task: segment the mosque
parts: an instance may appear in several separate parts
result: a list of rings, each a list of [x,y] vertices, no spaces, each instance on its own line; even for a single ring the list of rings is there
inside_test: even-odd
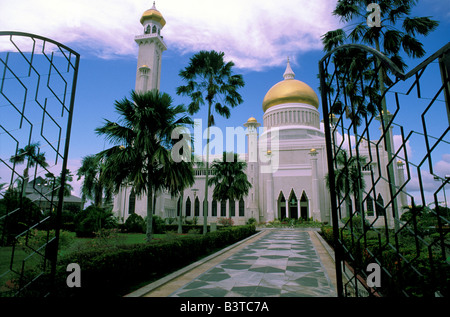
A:
[[[207,198],[208,210],[207,223],[215,223],[220,218],[231,218],[234,224],[245,224],[251,217],[261,223],[284,218],[314,220],[331,224],[330,201],[325,179],[327,172],[327,163],[324,131],[320,118],[318,97],[312,88],[302,81],[297,80],[288,60],[286,68],[280,80],[269,89],[263,99],[262,108],[264,112],[262,124],[252,117],[242,124],[246,129],[247,146],[246,153],[238,155],[247,162],[247,177],[252,186],[248,195],[239,201],[217,201],[212,199],[213,188],[209,189]],[[140,20],[144,32],[134,38],[139,47],[135,89],[144,91],[154,89],[159,89],[161,72],[161,57],[166,48],[161,32],[166,23],[165,19],[153,4],[152,8],[144,12]],[[155,207],[155,214],[163,218],[173,219],[178,216],[180,211],[187,220],[197,220],[199,224],[203,224],[203,209],[205,197],[205,170],[200,167],[195,167],[195,184],[184,191],[182,202],[180,197],[171,197],[168,193],[158,192]],[[147,207],[147,198],[135,195],[131,187],[124,186],[114,198],[113,213],[124,221],[130,214],[136,213],[145,218]],[[389,196],[389,187],[381,181],[377,185],[377,197],[367,197],[364,202],[367,207],[367,216],[384,225],[384,218],[390,214],[387,209],[379,208],[384,205],[383,198]],[[373,162],[363,171],[364,177],[370,177],[370,171],[377,171],[377,162]],[[403,172],[399,163],[395,171],[398,181],[402,181]],[[381,153],[378,160],[387,160],[387,153]],[[399,205],[405,204],[405,197],[401,197]]]

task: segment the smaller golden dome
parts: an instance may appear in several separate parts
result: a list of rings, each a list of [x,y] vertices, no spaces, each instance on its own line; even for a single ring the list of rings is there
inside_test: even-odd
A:
[[[257,122],[256,118],[252,117],[250,117],[247,122],[252,123],[256,123]]]
[[[151,19],[161,24],[161,27],[164,27],[166,23],[165,19],[164,18],[161,13],[157,10],[155,6],[155,2],[153,2],[153,7],[150,9],[145,11],[142,16],[140,20],[140,23],[143,24],[144,20],[149,19]]]

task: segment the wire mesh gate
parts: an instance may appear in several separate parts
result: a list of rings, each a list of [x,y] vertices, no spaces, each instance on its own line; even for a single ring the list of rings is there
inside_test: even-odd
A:
[[[55,273],[67,170],[68,154],[77,77],[80,55],[64,45],[50,39],[33,34],[18,32],[0,32],[0,297],[29,295],[29,286],[45,278],[45,283],[39,284],[46,288],[41,294],[50,294]]]
[[[343,45],[326,54],[319,62],[321,96],[324,116],[328,162],[327,184],[330,190],[332,213],[332,238],[328,239],[335,249],[338,295],[343,296],[449,296],[450,275],[449,240],[450,158],[450,82],[450,42],[405,75],[384,55],[366,46],[353,44]]]

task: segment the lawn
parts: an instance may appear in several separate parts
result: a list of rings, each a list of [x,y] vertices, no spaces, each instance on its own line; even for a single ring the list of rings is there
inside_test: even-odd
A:
[[[0,247],[0,298],[2,292],[7,290],[4,285],[10,280],[19,276],[20,275],[10,271],[11,258],[14,250],[14,253],[12,271],[16,272],[20,272],[24,264],[25,269],[30,268],[38,264],[42,257],[38,254],[31,255],[34,253],[30,250],[25,251],[23,247],[17,247],[13,250],[13,246],[7,246],[5,247]],[[119,233],[103,238],[77,238],[74,232],[65,232],[65,238],[70,241],[67,245],[60,248],[59,256],[63,256],[67,255],[71,252],[79,250],[87,247],[91,247],[120,244],[130,244],[145,243],[146,234],[136,233]],[[155,241],[159,241],[165,239],[181,238],[188,235],[179,235],[172,233],[166,234],[154,234],[153,237]]]

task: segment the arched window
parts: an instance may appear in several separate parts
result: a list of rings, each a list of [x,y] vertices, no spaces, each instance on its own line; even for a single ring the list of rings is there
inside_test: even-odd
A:
[[[157,31],[157,29],[155,25],[152,27],[152,33],[156,33]]]
[[[150,32],[150,25],[146,25],[148,26],[146,27],[144,32],[145,34],[149,34]]]
[[[195,200],[194,211],[194,216],[198,217],[200,214],[200,206],[199,199],[197,196]]]
[[[367,214],[368,216],[372,216],[374,215],[374,211],[373,200],[371,196],[368,196],[366,200],[367,210]]]
[[[288,201],[289,209],[289,218],[294,219],[298,219],[298,200],[293,190],[292,190],[289,197]]]
[[[226,217],[226,200],[222,200],[224,201],[221,201],[221,217]]]
[[[229,200],[229,213],[230,217],[234,217],[235,215],[235,200]]]
[[[130,214],[134,214],[135,212],[135,203],[136,197],[134,189],[133,188],[129,196],[129,204],[128,213]]]
[[[278,215],[280,220],[285,219],[286,217],[286,201],[284,196],[282,192],[281,191],[278,200]]]
[[[383,198],[382,197],[380,193],[377,198],[375,210],[376,212],[376,216],[385,216],[385,211]]]
[[[191,201],[189,196],[186,201],[186,216],[191,216]]]
[[[212,202],[212,215],[213,217],[217,217],[217,202],[218,201],[214,200]]]
[[[302,219],[307,220],[308,220],[309,213],[308,198],[304,190],[303,192],[300,201],[300,215]]]
[[[244,217],[245,215],[245,204],[243,198],[241,198],[239,202],[239,215],[240,217]]]

